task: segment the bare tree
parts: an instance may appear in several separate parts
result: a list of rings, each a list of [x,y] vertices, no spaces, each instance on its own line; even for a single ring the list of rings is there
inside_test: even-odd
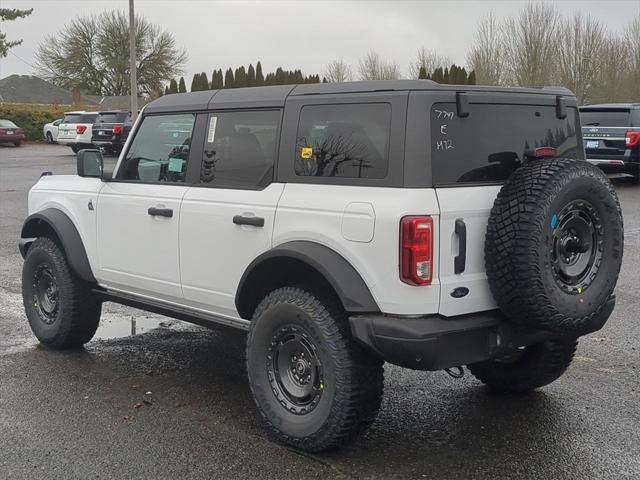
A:
[[[628,93],[632,101],[640,101],[640,12],[629,24],[625,32],[625,41],[628,47],[629,58],[630,62],[630,69],[628,81]]]
[[[557,57],[558,45],[558,33],[560,29],[561,19],[557,9],[550,5],[542,3],[528,3],[518,16],[507,19],[504,26],[504,41],[506,65],[509,76],[507,82],[521,86],[541,86],[553,83]]]
[[[612,36],[606,39],[599,53],[599,71],[595,78],[596,86],[588,103],[613,102],[619,102],[627,99],[627,93],[624,87],[630,76],[629,58],[630,54],[629,50],[629,46],[624,38]]]
[[[409,66],[409,74],[411,78],[418,79],[422,67],[428,75],[431,75],[436,68],[440,67],[444,69],[453,63],[449,56],[439,54],[432,50],[426,50],[423,46],[417,51],[415,59]]]
[[[386,61],[381,59],[378,53],[374,52],[368,52],[361,60],[359,66],[359,76],[361,80],[390,80],[401,78],[399,65],[391,61]]]
[[[558,56],[558,79],[562,85],[573,91],[577,98],[579,103],[583,104],[592,99],[594,91],[597,87],[597,79],[601,65],[602,57],[601,53],[606,42],[605,30],[600,22],[588,16],[578,13],[565,22],[565,26],[560,30]]]
[[[73,20],[58,33],[43,40],[36,54],[38,72],[40,76],[60,86],[71,89],[77,87],[92,94],[113,95],[126,95],[130,92],[129,77],[129,23],[126,15],[119,11],[108,11],[96,16],[80,17]],[[186,59],[186,52],[176,46],[173,34],[160,28],[141,17],[135,17],[136,57],[139,93],[148,94],[159,91],[168,80],[180,74]]]
[[[326,65],[323,71],[323,75],[327,81],[333,83],[337,83],[344,82],[352,80],[352,74],[351,67],[347,63],[340,59],[341,60],[335,60]]]
[[[469,65],[469,69],[475,71],[477,84],[502,85],[505,83],[505,57],[503,31],[497,19],[490,13],[482,19],[475,33],[474,44],[467,57],[467,61]]]

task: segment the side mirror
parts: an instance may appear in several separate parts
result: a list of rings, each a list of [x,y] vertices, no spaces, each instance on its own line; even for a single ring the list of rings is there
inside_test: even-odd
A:
[[[91,149],[82,149],[77,154],[77,174],[82,177],[90,177],[101,178],[102,176],[104,164],[102,155],[99,150]]]

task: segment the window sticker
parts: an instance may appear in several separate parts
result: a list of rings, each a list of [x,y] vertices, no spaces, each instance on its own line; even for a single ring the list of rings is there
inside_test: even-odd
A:
[[[303,147],[302,146],[300,155],[302,159],[308,160],[312,158],[313,154],[313,148],[311,147]]]
[[[217,118],[216,116],[212,116],[211,118],[210,116],[210,121],[208,133],[208,143],[213,143],[215,139],[215,134],[217,122]]]
[[[180,158],[170,158],[169,161],[168,167],[168,171],[173,172],[182,172],[184,164],[184,160]]]

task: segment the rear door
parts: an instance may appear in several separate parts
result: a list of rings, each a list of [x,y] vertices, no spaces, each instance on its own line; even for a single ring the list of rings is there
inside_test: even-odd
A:
[[[187,191],[182,203],[179,240],[181,279],[185,299],[192,307],[204,309],[226,317],[238,317],[235,305],[235,293],[242,275],[250,262],[271,247],[276,208],[284,186],[273,182],[273,172],[281,115],[281,110],[214,111],[207,118],[206,135],[199,147],[199,173],[194,186]]]
[[[499,96],[473,93],[466,117],[458,116],[455,101],[436,102],[431,106],[430,119],[431,152],[433,181],[440,206],[440,278],[441,284],[440,313],[447,316],[492,309],[495,305],[488,286],[485,269],[484,248],[486,228],[492,206],[502,184],[521,164],[526,154],[533,155],[537,147],[555,147],[558,156],[582,158],[583,154],[579,144],[579,125],[576,107],[567,108],[567,118],[557,118],[555,97],[546,95],[532,95],[528,97],[516,97],[519,104],[514,104],[514,95]]]
[[[58,128],[58,141],[65,143],[68,143],[75,140],[77,134],[76,130],[76,126],[80,119],[81,113],[70,113],[65,115],[63,119]]]

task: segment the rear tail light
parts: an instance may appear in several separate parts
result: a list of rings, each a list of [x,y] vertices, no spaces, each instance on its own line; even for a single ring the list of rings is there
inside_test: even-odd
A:
[[[123,129],[123,125],[117,124],[113,126],[112,130],[113,134],[118,135],[122,133]]]
[[[83,125],[78,125],[76,128],[77,135],[78,134],[84,134],[87,128],[87,126]]]
[[[640,131],[627,131],[625,137],[625,144],[627,148],[632,148],[636,146],[640,143]]]
[[[534,150],[534,157],[537,158],[544,158],[555,157],[557,156],[557,152],[556,148],[552,147],[539,147]]]
[[[433,277],[433,221],[431,217],[427,216],[408,216],[401,219],[400,246],[401,244],[400,260],[401,280],[406,283],[413,285],[427,285],[431,284]]]

